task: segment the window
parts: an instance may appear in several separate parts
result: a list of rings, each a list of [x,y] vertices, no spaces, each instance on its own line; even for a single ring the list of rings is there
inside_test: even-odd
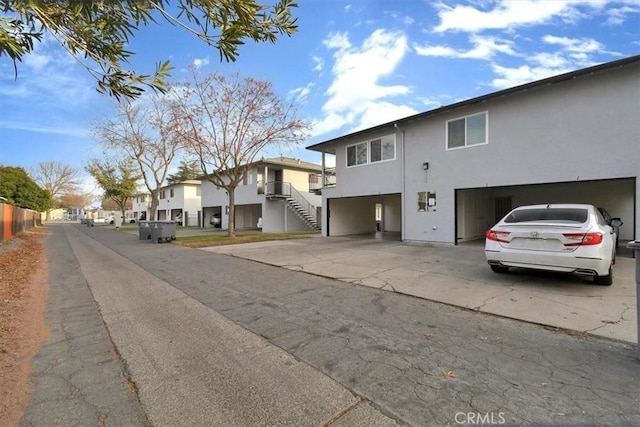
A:
[[[447,150],[483,144],[487,144],[487,112],[477,114],[447,121]]]
[[[346,147],[347,161],[347,167],[349,167],[390,160],[395,160],[395,135],[390,135],[384,137],[352,145]]]
[[[170,197],[173,198],[174,196],[174,189],[172,189],[174,188],[170,189]]]
[[[166,195],[165,190],[163,190],[160,192],[160,196],[159,198],[161,199],[165,199]]]
[[[347,147],[347,167],[365,164],[367,163],[368,152],[367,149],[367,142],[363,142],[358,144]]]
[[[371,158],[370,160],[372,163],[382,161],[391,160],[395,159],[395,140],[393,136],[388,136],[383,138],[370,141],[371,153]]]

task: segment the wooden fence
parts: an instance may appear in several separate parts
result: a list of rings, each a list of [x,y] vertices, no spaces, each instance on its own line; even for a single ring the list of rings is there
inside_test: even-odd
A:
[[[14,206],[8,204],[0,203],[0,222],[1,226],[0,231],[0,242],[4,242],[12,237],[16,234],[34,227],[42,225],[42,214],[39,212]]]

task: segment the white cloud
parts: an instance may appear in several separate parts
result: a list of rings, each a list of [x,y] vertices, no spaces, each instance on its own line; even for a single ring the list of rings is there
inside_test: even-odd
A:
[[[310,93],[312,88],[313,88],[314,84],[315,83],[311,82],[306,85],[306,86],[298,88],[293,89],[288,92],[288,96],[295,99],[297,102],[301,102],[307,99],[307,98]]]
[[[546,44],[558,45],[570,52],[584,53],[588,53],[600,51],[604,49],[604,46],[599,42],[593,39],[586,38],[578,39],[573,39],[565,37],[558,37],[550,35],[544,35],[543,40]]]
[[[209,57],[204,57],[206,58],[195,58],[193,61],[193,63],[194,67],[199,68],[206,65],[209,65],[210,62]]]
[[[351,45],[348,39],[348,35],[345,33],[332,33],[327,39],[322,42],[327,48],[332,49],[340,49],[344,50],[349,49]]]
[[[619,25],[623,23],[628,19],[629,15],[640,14],[640,4],[635,0],[630,0],[625,4],[620,7],[615,7],[607,10],[607,24],[612,26]]]
[[[425,45],[427,46],[414,45],[414,49],[417,54],[421,56],[429,56],[453,58],[482,59],[490,60],[496,53],[501,53],[511,55],[518,55],[513,47],[513,42],[509,40],[500,40],[495,37],[472,35],[469,40],[473,46],[470,50],[457,50],[447,46],[435,46]]]
[[[385,85],[380,83],[381,78],[393,74],[408,50],[406,36],[400,33],[376,30],[358,47],[354,47],[349,40],[347,34],[333,34],[323,43],[330,49],[335,51],[333,57],[335,61],[332,70],[334,79],[326,92],[328,99],[322,108],[325,117],[317,120],[314,129],[314,134],[319,135],[347,126],[359,128],[380,124],[391,120],[415,113],[413,109],[407,106],[397,106],[383,100],[386,98],[411,93],[409,86],[397,85]]]
[[[85,137],[89,136],[89,132],[87,128],[83,127],[76,127],[48,126],[31,123],[11,121],[0,121],[0,129],[7,129],[18,130],[36,133],[55,134],[77,137]]]
[[[551,1],[545,0],[499,0],[491,10],[484,10],[472,6],[460,5],[451,7],[441,3],[437,5],[440,24],[433,28],[435,32],[457,31],[470,32],[476,32],[488,29],[507,29],[525,25],[543,24],[555,19],[559,19],[564,22],[575,22],[586,15],[577,7],[581,6],[600,10],[609,0],[555,0]]]
[[[547,34],[541,38],[545,45],[559,49],[553,52],[539,52],[530,54],[527,58],[527,64],[512,68],[504,67],[494,63],[491,69],[499,76],[490,83],[493,87],[502,89],[568,72],[593,65],[597,62],[593,58],[593,54],[605,52],[603,45],[597,41],[589,38],[576,38],[560,37]]]
[[[324,68],[324,59],[318,56],[313,56],[312,59],[315,64],[315,66],[311,69],[314,71],[321,72]]]
[[[491,83],[492,86],[498,89],[504,89],[508,88],[560,74],[572,71],[572,68],[566,67],[549,67],[524,65],[514,68],[503,67],[494,63],[492,66],[494,73],[500,77],[494,79]]]

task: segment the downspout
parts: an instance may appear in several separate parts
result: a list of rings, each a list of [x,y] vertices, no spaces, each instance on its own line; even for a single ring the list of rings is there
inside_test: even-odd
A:
[[[405,174],[405,132],[399,127],[397,123],[394,123],[394,128],[401,132],[401,147],[402,151],[401,174],[401,239],[404,243],[405,239],[406,214],[405,199],[405,183],[406,179]]]

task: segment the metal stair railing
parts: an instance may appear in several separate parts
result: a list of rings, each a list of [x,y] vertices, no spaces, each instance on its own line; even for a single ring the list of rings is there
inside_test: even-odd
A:
[[[308,201],[294,186],[289,184],[290,192],[290,196],[287,200],[288,204],[307,224],[316,229],[318,228],[316,217],[316,210],[315,206]]]

